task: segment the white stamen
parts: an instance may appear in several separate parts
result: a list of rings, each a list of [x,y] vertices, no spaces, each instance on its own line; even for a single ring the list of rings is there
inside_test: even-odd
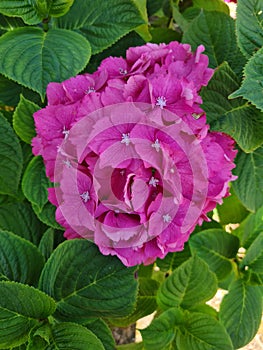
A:
[[[158,139],[154,140],[156,141],[151,145],[154,149],[155,148],[156,151],[159,152],[161,148],[161,146]]]
[[[129,135],[129,133],[125,134],[122,134],[122,138],[121,143],[126,144],[127,147],[129,145],[131,141]]]
[[[151,186],[156,187],[158,185],[159,181],[160,180],[153,178],[155,177],[151,177],[150,182],[149,180],[149,185],[153,185]]]
[[[194,96],[193,97],[193,93],[191,89],[187,88],[186,88],[183,90],[182,97],[185,97],[186,100],[192,100]]]
[[[84,192],[79,196],[82,198],[85,204],[89,199],[90,201],[90,196],[88,191]]]
[[[68,160],[63,160],[63,163],[68,167],[66,168],[71,168],[72,166],[69,160],[67,159]]]
[[[171,222],[171,216],[169,214],[165,214],[164,216],[163,214],[163,219],[164,223],[168,223]]]
[[[96,91],[94,87],[90,87],[84,92],[87,94],[89,94],[93,92],[97,92]]]
[[[166,98],[163,96],[159,96],[158,98],[157,96],[156,102],[156,106],[159,106],[162,110],[165,106],[166,108]]]
[[[126,69],[120,68],[119,69],[120,74],[124,75],[128,75],[126,74],[128,73]]]
[[[69,129],[68,131],[64,125],[62,133],[64,136],[65,141],[68,137],[69,135]]]
[[[204,113],[198,113],[200,114],[194,113],[192,113],[193,118],[195,119],[199,119],[202,115]]]
[[[120,173],[122,176],[125,174],[125,170],[121,170]]]
[[[170,171],[173,175],[174,174],[175,170],[172,168],[171,167]]]

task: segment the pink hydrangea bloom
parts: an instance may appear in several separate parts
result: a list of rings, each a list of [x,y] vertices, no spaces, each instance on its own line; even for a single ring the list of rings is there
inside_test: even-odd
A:
[[[229,136],[216,132],[210,132],[201,105],[200,89],[207,84],[213,73],[212,69],[208,68],[208,58],[202,53],[205,49],[201,44],[193,54],[189,45],[172,42],[168,44],[149,44],[129,49],[125,58],[110,57],[105,59],[95,73],[76,76],[61,83],[50,83],[47,89],[48,106],[34,114],[37,135],[33,140],[33,153],[43,157],[47,175],[57,186],[49,190],[49,200],[57,207],[56,219],[65,229],[65,237],[69,239],[82,237],[93,240],[103,254],[117,255],[126,266],[151,263],[158,257],[163,258],[167,253],[181,250],[196,225],[208,220],[207,215],[228,194],[228,183],[235,178],[231,172],[235,155],[234,142]]]

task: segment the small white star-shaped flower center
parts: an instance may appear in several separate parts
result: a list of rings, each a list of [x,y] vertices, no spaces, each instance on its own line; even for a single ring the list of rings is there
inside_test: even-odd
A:
[[[151,177],[150,182],[149,180],[149,185],[153,185],[151,186],[156,187],[158,185],[159,181],[160,180],[153,178],[155,177]]]
[[[84,92],[87,94],[89,94],[93,92],[97,92],[96,91],[94,87],[90,87]]]
[[[163,214],[163,219],[164,223],[168,223],[171,222],[171,216],[169,214],[165,214],[164,216]]]
[[[128,73],[126,69],[120,68],[119,67],[119,71],[121,75],[127,75],[127,73]]]
[[[84,192],[79,196],[83,199],[84,203],[86,203],[89,199],[90,201],[90,195],[88,191]]]
[[[68,131],[64,125],[62,133],[64,135],[64,139],[67,139],[69,135],[69,129]]]
[[[165,106],[166,108],[166,103],[167,101],[165,97],[163,96],[159,96],[158,98],[157,96],[156,102],[156,106],[159,106],[162,110]]]
[[[64,160],[63,163],[68,167],[66,168],[71,168],[72,166],[69,160],[67,159],[68,160]]]
[[[161,146],[158,139],[154,140],[156,141],[151,145],[154,149],[155,148],[156,151],[159,152],[161,148]]]
[[[122,138],[121,143],[126,144],[127,147],[129,145],[131,141],[129,135],[129,133],[125,134],[122,134]]]

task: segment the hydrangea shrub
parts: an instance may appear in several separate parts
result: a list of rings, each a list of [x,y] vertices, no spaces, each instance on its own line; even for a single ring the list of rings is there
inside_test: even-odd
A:
[[[263,204],[262,169],[263,124],[262,119],[262,1],[238,0],[234,14],[235,3],[222,0],[208,1],[201,0],[185,1],[156,0],[152,1],[119,0],[95,1],[69,0],[16,1],[2,0],[0,7],[0,349],[30,350],[77,349],[122,349],[231,350],[241,348],[253,340],[260,326],[262,311],[262,208]],[[132,326],[140,319],[153,313],[154,317],[148,328],[139,330],[143,338],[136,343],[120,344],[132,340],[113,338],[114,330]],[[226,293],[217,310],[209,302],[220,287]]]

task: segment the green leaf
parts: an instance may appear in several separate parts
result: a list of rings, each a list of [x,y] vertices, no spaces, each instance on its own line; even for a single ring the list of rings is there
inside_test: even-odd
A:
[[[52,204],[49,202],[47,202],[40,211],[39,208],[39,206],[35,204],[32,203],[32,206],[33,210],[40,221],[50,227],[60,230],[64,230],[64,228],[56,221],[55,217],[56,207]]]
[[[115,342],[111,331],[107,324],[101,319],[98,319],[85,325],[89,330],[95,334],[102,343],[105,349],[106,350],[110,350],[115,349]]]
[[[193,6],[196,7],[200,8],[204,10],[211,11],[218,11],[223,12],[227,14],[229,14],[229,8],[226,3],[222,2],[222,0],[209,0],[211,1],[203,0],[193,0]]]
[[[143,343],[141,342],[137,343],[131,343],[120,345],[119,345],[115,348],[118,350],[144,350]]]
[[[7,120],[0,113],[0,170],[1,168],[0,177],[0,194],[16,195],[18,188],[21,174],[22,170],[23,160],[21,147],[17,137]]]
[[[48,193],[47,188],[51,186],[50,181],[47,179],[43,162],[42,157],[38,156],[32,159],[28,165],[25,171],[22,181],[22,189],[25,196],[40,212],[48,201]]]
[[[41,325],[41,326],[31,330],[28,342],[28,345],[27,350],[34,350],[36,349],[41,350],[45,350],[45,346],[48,344],[46,343],[50,344],[50,339],[52,335],[51,330],[50,324],[49,323],[45,323]]]
[[[180,350],[194,350],[198,349],[203,350],[234,350],[230,339],[224,327],[213,317],[209,315],[200,313],[192,313],[188,313],[184,323],[180,327],[181,332],[177,332],[176,344]]]
[[[59,17],[64,15],[67,13],[74,2],[74,0],[48,0],[52,3],[51,4],[49,12],[49,15],[55,17]]]
[[[147,0],[147,12],[149,17],[153,15],[159,10],[161,9],[162,5],[162,1],[158,0]]]
[[[208,266],[203,260],[196,256],[194,256],[186,261],[175,270],[173,272],[161,285],[157,295],[157,302],[161,308],[165,310],[172,307],[180,306],[184,308],[189,308],[196,304],[200,304],[209,300],[213,297],[217,289],[217,280],[215,274],[210,270]]]
[[[140,330],[141,334],[142,334],[143,342],[145,350],[158,350],[163,349],[170,344],[171,344],[177,335],[177,331],[176,329],[184,320],[184,316],[183,312],[179,309],[175,308],[171,308],[161,314],[158,318],[154,319],[150,325],[146,329]]]
[[[239,223],[245,219],[249,213],[239,200],[235,194],[233,188],[231,188],[230,191],[231,195],[228,197],[224,198],[223,203],[222,205],[217,205],[217,210],[219,218],[221,224],[224,225],[231,223]]]
[[[188,242],[186,243],[183,250],[179,252],[172,253],[168,253],[163,260],[158,258],[156,261],[157,266],[159,267],[161,271],[166,272],[171,272],[174,270],[191,257],[191,253]]]
[[[256,213],[254,214],[250,214],[233,233],[235,233],[239,238],[241,242],[241,246],[245,248],[246,249],[248,249],[252,243],[258,236],[263,230],[263,207],[259,209],[258,209]]]
[[[235,236],[228,233],[223,230],[217,229],[211,229],[209,230],[202,231],[192,236],[189,241],[192,253],[196,254],[206,262],[211,270],[217,275],[218,280],[224,279],[232,270],[232,263],[230,259],[235,258],[239,248],[239,239]]]
[[[148,19],[147,8],[146,6],[147,0],[132,0],[132,1],[136,6],[140,13],[142,20],[143,18],[144,23],[137,27],[135,30],[146,42],[151,40],[152,39],[151,35],[149,31]]]
[[[257,50],[263,46],[263,20],[262,5],[261,1],[255,0],[239,0],[237,4],[237,21],[236,19],[237,37],[239,46],[244,55],[248,58],[254,54],[256,50]]]
[[[0,227],[1,229],[10,231],[30,241],[36,245],[38,245],[42,235],[46,228],[37,218],[32,209],[29,203],[25,202],[21,203],[17,202],[15,203],[11,203],[0,206]]]
[[[74,3],[68,13],[64,16],[56,20],[56,25],[61,28],[76,30],[77,29],[85,35],[91,44],[93,54],[98,53],[110,46],[122,37],[140,25],[145,23],[138,8],[133,1],[127,0],[118,0],[98,1],[100,0],[89,1],[75,0]]]
[[[256,238],[248,249],[244,258],[241,262],[240,266],[241,268],[245,268],[245,267],[252,270],[252,272],[258,273],[263,275],[263,232],[261,232]]]
[[[177,5],[173,5],[172,9],[173,17],[173,18],[175,22],[181,29],[184,32],[187,28],[189,24],[189,23],[181,13]]]
[[[137,292],[137,282],[134,277],[134,268],[126,268],[116,257],[104,256],[100,253],[95,245],[86,240],[79,239],[64,242],[57,247],[47,262],[42,273],[39,284],[41,289],[54,298],[57,302],[57,309],[54,316],[58,319],[63,320],[70,320],[78,322],[84,322],[88,320],[92,317],[122,317],[127,315],[132,312],[135,304]]]
[[[151,42],[159,44],[160,43],[165,43],[169,44],[172,41],[180,41],[181,39],[181,34],[173,30],[168,28],[164,28],[158,27],[157,28],[151,27],[150,29],[150,33],[152,37]]]
[[[2,0],[0,3],[0,13],[1,13],[7,16],[14,17],[21,17],[26,24],[28,24],[32,25],[37,24],[41,21],[43,17],[38,13],[34,5],[35,0],[33,2],[29,0]]]
[[[38,247],[40,252],[41,252],[45,259],[46,260],[49,258],[53,250],[54,244],[54,229],[52,228],[50,228],[46,230],[41,239]]]
[[[206,112],[208,121],[213,130],[224,132],[232,136],[237,142],[240,147],[246,152],[251,152],[263,143],[263,114],[258,110],[241,99],[233,100],[229,100],[229,95],[239,87],[239,83],[238,78],[225,61],[215,72],[207,87],[202,89],[202,97],[204,102],[202,106]]]
[[[27,0],[2,0],[0,3],[0,13],[9,16],[16,16],[21,17],[26,24],[32,25],[37,24],[50,15],[55,17],[62,16],[68,11],[74,0],[33,0],[35,1]]]
[[[19,101],[19,95],[21,92],[22,87],[10,80],[1,75],[0,76],[0,105],[7,106],[16,106]]]
[[[13,126],[15,131],[20,138],[25,142],[29,144],[31,144],[31,143],[32,138],[36,135],[34,121],[33,117],[33,113],[40,109],[41,108],[34,103],[28,100],[22,95],[20,95],[20,100],[18,106],[17,106],[13,115]]]
[[[225,327],[230,336],[235,349],[242,347],[251,341],[256,334],[261,322],[262,306],[262,298],[260,288],[256,286],[247,286],[243,280],[236,280],[230,287],[229,292],[223,299],[220,308],[219,316],[221,321]]]
[[[232,185],[237,196],[241,201],[246,208],[252,211],[256,211],[259,207],[263,205],[263,161],[262,163],[263,155],[263,146],[261,146],[253,152],[249,154],[239,151],[235,159],[236,165],[234,172],[238,177],[236,181]]]
[[[111,324],[115,326],[122,327],[126,327],[134,323],[141,318],[145,317],[145,316],[149,315],[155,311],[157,307],[156,299],[156,295],[159,284],[158,282],[152,279],[146,278],[139,278],[139,293],[137,298],[137,302],[135,310],[128,316],[124,318],[118,319],[110,319]]]
[[[6,280],[10,280],[27,284],[32,285],[36,285],[38,281],[40,274],[44,264],[44,259],[37,247],[30,242],[10,232],[6,231],[0,230],[0,279]]]
[[[0,30],[7,31],[13,30],[13,29],[17,27],[21,27],[25,26],[25,24],[21,18],[17,17],[7,17],[1,14],[0,15]]]
[[[0,73],[37,92],[44,98],[47,84],[52,81],[62,81],[70,77],[75,75],[85,67],[89,60],[91,53],[89,42],[81,35],[75,32],[62,29],[51,29],[44,33],[40,28],[32,27],[17,28],[5,34],[0,37]]]
[[[85,350],[90,349],[103,350],[105,349],[100,340],[96,336],[96,335],[81,325],[70,322],[66,322],[64,323],[59,323],[52,325],[51,329],[50,342],[42,349],[45,350],[80,350]],[[35,343],[35,347],[32,347],[32,350],[40,350]]]
[[[3,349],[18,346],[26,342],[31,328],[39,324],[39,320],[45,319],[54,312],[56,306],[54,300],[42,292],[32,287],[14,282],[8,282],[0,281],[0,349]]]
[[[261,48],[247,63],[244,69],[244,78],[241,86],[238,90],[231,94],[230,98],[240,97],[241,96],[249,101],[257,107],[263,111],[263,104],[262,99],[263,87],[262,83],[263,77],[262,65],[263,55],[263,48]],[[261,117],[262,119],[262,112]]]
[[[236,42],[235,31],[235,24],[233,19],[223,12],[201,11],[199,15],[192,21],[183,35],[183,42],[191,44],[193,49],[196,49],[198,45],[203,44],[206,50],[205,53],[209,58],[209,66],[213,68],[219,66],[222,62],[227,61],[236,74],[241,74],[245,60],[238,47]]]

